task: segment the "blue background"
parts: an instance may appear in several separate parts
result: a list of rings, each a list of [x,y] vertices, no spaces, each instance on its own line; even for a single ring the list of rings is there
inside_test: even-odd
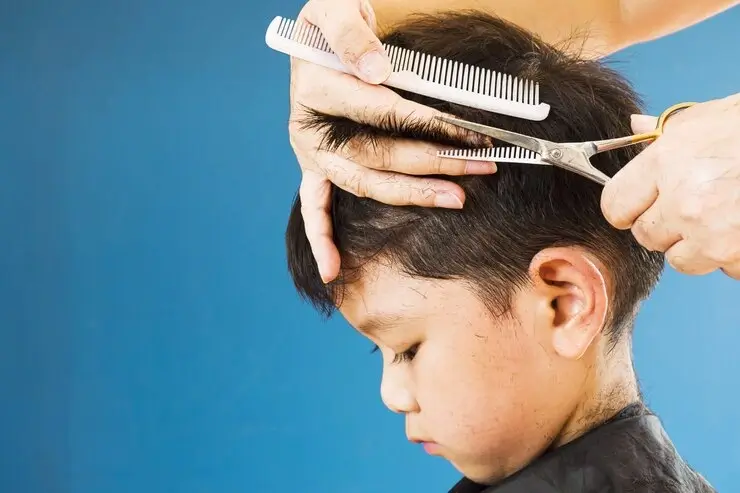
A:
[[[254,2],[245,0],[96,2],[83,0],[27,1],[0,4],[0,297],[0,491],[16,493],[219,492],[324,492],[443,491],[459,478],[454,469],[405,442],[402,419],[383,409],[378,393],[380,365],[367,344],[340,319],[325,323],[295,295],[284,264],[283,231],[300,175],[287,138],[289,59],[265,48],[264,30],[274,15],[296,16],[301,1]],[[740,490],[740,424],[737,420],[740,330],[740,284],[717,274],[697,279],[668,273],[640,317],[634,350],[645,393],[685,457],[723,492]],[[615,59],[657,113],[674,102],[722,97],[740,89],[738,61],[740,9],[736,9],[681,33],[622,52]]]

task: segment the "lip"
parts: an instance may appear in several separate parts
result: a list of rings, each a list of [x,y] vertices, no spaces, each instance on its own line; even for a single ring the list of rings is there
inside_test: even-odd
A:
[[[437,443],[429,440],[413,438],[408,439],[413,443],[420,444],[427,454],[431,455],[440,455],[439,446]]]
[[[427,454],[432,455],[439,455],[439,445],[434,442],[421,442],[421,444]]]

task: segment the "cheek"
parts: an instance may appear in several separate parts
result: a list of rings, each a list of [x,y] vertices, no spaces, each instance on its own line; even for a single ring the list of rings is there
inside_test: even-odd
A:
[[[506,448],[522,439],[522,434],[528,435],[527,428],[539,429],[543,393],[542,378],[547,369],[547,357],[539,344],[524,331],[511,324],[484,331],[471,332],[470,337],[460,337],[430,349],[415,368],[417,375],[417,395],[423,422],[441,443],[446,441],[452,446],[472,452],[488,450],[501,447]]]

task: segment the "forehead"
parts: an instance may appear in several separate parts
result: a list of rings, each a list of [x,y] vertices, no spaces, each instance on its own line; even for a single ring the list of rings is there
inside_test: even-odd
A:
[[[482,305],[471,289],[462,281],[441,280],[409,276],[393,266],[385,263],[375,262],[364,267],[363,274],[347,286],[339,309],[347,320],[358,329],[367,332],[381,328],[387,328],[442,315],[481,309]]]

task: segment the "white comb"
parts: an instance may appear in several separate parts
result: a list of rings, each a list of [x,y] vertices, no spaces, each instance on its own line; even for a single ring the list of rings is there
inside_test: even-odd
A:
[[[437,156],[439,157],[472,161],[501,162],[546,165],[548,164],[543,162],[539,153],[517,146],[504,146],[498,147],[479,149],[457,149],[438,151]]]
[[[550,105],[539,102],[539,83],[502,73],[390,45],[382,44],[392,63],[393,72],[383,84],[398,89],[478,109],[535,121],[543,120],[549,115]],[[303,60],[348,74],[352,74],[331,49],[318,28],[305,22],[292,20],[278,16],[270,23],[265,36],[267,45],[275,50]]]

